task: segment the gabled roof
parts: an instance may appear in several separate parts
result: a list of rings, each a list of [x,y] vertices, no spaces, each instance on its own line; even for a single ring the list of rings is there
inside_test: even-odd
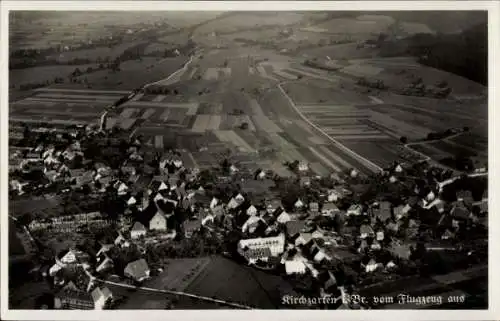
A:
[[[149,268],[145,259],[141,259],[128,263],[124,271],[127,274],[137,279],[145,277],[149,276],[148,275],[147,271],[149,271]]]
[[[146,229],[143,224],[142,224],[139,222],[135,222],[131,230],[132,231],[146,231]]]

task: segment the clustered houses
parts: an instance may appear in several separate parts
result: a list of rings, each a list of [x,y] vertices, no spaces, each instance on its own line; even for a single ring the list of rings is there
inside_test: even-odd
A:
[[[334,174],[327,178],[310,175],[308,163],[298,162],[297,180],[288,183],[296,188],[294,193],[280,191],[280,179],[272,180],[270,172],[261,169],[251,174],[231,163],[228,177],[222,175],[203,184],[198,169],[185,169],[182,160],[174,153],[152,156],[140,150],[141,142],[137,139],[127,144],[125,160],[111,166],[102,162],[88,162],[84,157],[73,163],[86,143],[75,140],[70,147],[55,149],[51,146],[36,148],[35,153],[42,161],[44,174],[56,170],[57,181],[69,182],[71,191],[86,189],[86,195],[96,195],[110,203],[102,203],[102,211],[32,221],[28,228],[40,231],[78,231],[78,226],[99,225],[112,227],[117,230],[96,249],[92,259],[82,250],[70,249],[57,257],[49,272],[58,286],[68,286],[68,271],[89,280],[84,286],[70,287],[59,293],[56,299],[60,308],[91,308],[104,307],[112,297],[108,290],[96,287],[90,280],[93,273],[103,275],[118,270],[126,278],[141,282],[151,277],[150,263],[142,256],[119,263],[116,253],[128,253],[137,250],[141,255],[145,254],[147,244],[163,242],[175,243],[178,238],[192,238],[199,230],[223,237],[233,232],[238,236],[236,252],[255,268],[267,269],[276,268],[292,278],[312,278],[323,296],[338,296],[347,291],[345,274],[355,272],[363,277],[393,272],[418,255],[422,242],[427,251],[434,251],[458,243],[463,233],[478,229],[487,222],[487,204],[476,190],[469,191],[467,183],[454,188],[450,195],[449,188],[455,182],[439,183],[450,178],[441,171],[423,163],[407,166],[396,164],[371,180],[363,177],[354,169],[344,174]],[[179,220],[180,214],[186,218]],[[115,216],[112,220],[109,212]]]

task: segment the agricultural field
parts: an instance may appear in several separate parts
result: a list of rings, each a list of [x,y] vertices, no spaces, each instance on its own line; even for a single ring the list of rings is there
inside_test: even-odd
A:
[[[357,48],[357,43],[350,43],[346,44],[341,44],[325,46],[313,48],[305,48],[298,51],[298,55],[299,55],[305,58],[315,58],[313,57],[322,58],[329,57],[334,60],[347,59],[361,59],[372,58],[377,57],[379,50],[374,48]]]
[[[97,121],[104,108],[120,98],[127,92],[114,90],[110,91],[103,91],[88,89],[69,89],[41,88],[33,91],[33,93],[30,97],[10,103],[10,121],[14,121],[19,120],[24,122],[29,121],[47,121],[52,123],[81,124],[98,122]]]
[[[93,88],[98,89],[108,89],[119,88],[123,90],[128,90],[135,89],[147,83],[154,82],[168,77],[174,72],[182,67],[188,58],[180,56],[180,57],[161,59],[144,57],[140,60],[129,61],[123,62],[120,66],[121,71],[115,72],[108,70],[103,70],[78,77],[81,79],[87,79],[88,84]]]
[[[487,88],[483,85],[451,73],[437,69],[417,64],[413,61],[406,62],[403,60],[377,58],[379,59],[356,61],[353,64],[342,69],[342,71],[350,75],[358,77],[366,77],[369,79],[376,79],[384,81],[384,84],[392,88],[401,88],[406,86],[420,77],[426,86],[433,86],[442,81],[446,81],[452,89],[452,96],[460,97],[465,96],[485,96]]]
[[[245,266],[240,265],[228,259],[220,257],[213,257],[210,262],[194,281],[186,288],[186,292],[235,302],[240,302],[255,307],[263,309],[270,309],[275,308],[280,304],[282,295],[286,294],[291,295],[295,292],[290,284],[280,277],[262,272]]]
[[[192,281],[196,279],[197,275],[203,272],[204,268],[210,263],[211,259],[208,256],[203,258],[187,259],[174,259],[166,261],[162,272],[157,276],[145,283],[144,286],[164,290],[184,291],[184,290]]]
[[[370,35],[374,33],[378,33],[385,32],[390,25],[395,21],[389,17],[383,17],[383,18],[372,16],[364,15],[366,16],[361,16],[356,19],[350,18],[344,18],[332,19],[323,23],[314,26],[314,28],[317,28],[321,30],[327,30],[333,33],[348,34],[361,34]]]
[[[62,210],[59,197],[54,197],[48,198],[29,199],[13,201],[9,202],[9,214],[15,217],[18,217],[28,213],[35,215],[39,215],[43,218],[46,218],[59,215]]]
[[[355,92],[340,89],[333,87],[331,83],[324,81],[320,83],[319,81],[314,82],[309,80],[306,82],[297,82],[284,84],[283,87],[287,93],[293,100],[296,104],[300,105],[313,104],[311,105],[319,104],[324,105],[328,104],[335,105],[357,105],[370,104],[370,100],[366,95],[362,95]]]

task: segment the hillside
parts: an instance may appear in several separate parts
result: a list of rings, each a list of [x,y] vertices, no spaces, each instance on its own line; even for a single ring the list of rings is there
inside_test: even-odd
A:
[[[381,45],[380,56],[389,57],[408,55],[417,57],[419,63],[456,74],[487,86],[488,76],[487,67],[488,59],[487,49],[488,39],[487,24],[480,24],[458,34],[440,34],[436,35],[424,34],[417,34],[402,40],[390,41]]]

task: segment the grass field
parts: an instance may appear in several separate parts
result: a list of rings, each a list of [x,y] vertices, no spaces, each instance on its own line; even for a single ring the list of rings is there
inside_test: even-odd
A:
[[[86,64],[84,65],[72,65],[44,66],[30,68],[9,70],[9,86],[15,86],[17,89],[21,84],[34,83],[44,83],[48,81],[52,82],[55,77],[61,77],[68,81],[67,77],[77,68],[84,71],[89,67],[96,69],[99,66],[95,64]]]
[[[373,60],[367,60],[352,65],[343,69],[344,72],[360,77],[366,77],[383,80],[386,85],[392,88],[401,88],[406,86],[416,79],[421,78],[426,86],[432,86],[441,81],[446,81],[452,89],[452,96],[458,96],[485,95],[487,88],[480,84],[454,74],[422,65],[415,64],[415,62],[403,62],[389,58],[389,59],[378,58]]]
[[[378,49],[372,48],[357,48],[357,43],[349,43],[347,44],[342,44],[334,45],[312,48],[307,48],[299,50],[298,54],[306,58],[315,58],[313,57],[323,58],[330,57],[330,59],[338,60],[339,59],[361,59],[372,58],[377,57],[378,53]]]

